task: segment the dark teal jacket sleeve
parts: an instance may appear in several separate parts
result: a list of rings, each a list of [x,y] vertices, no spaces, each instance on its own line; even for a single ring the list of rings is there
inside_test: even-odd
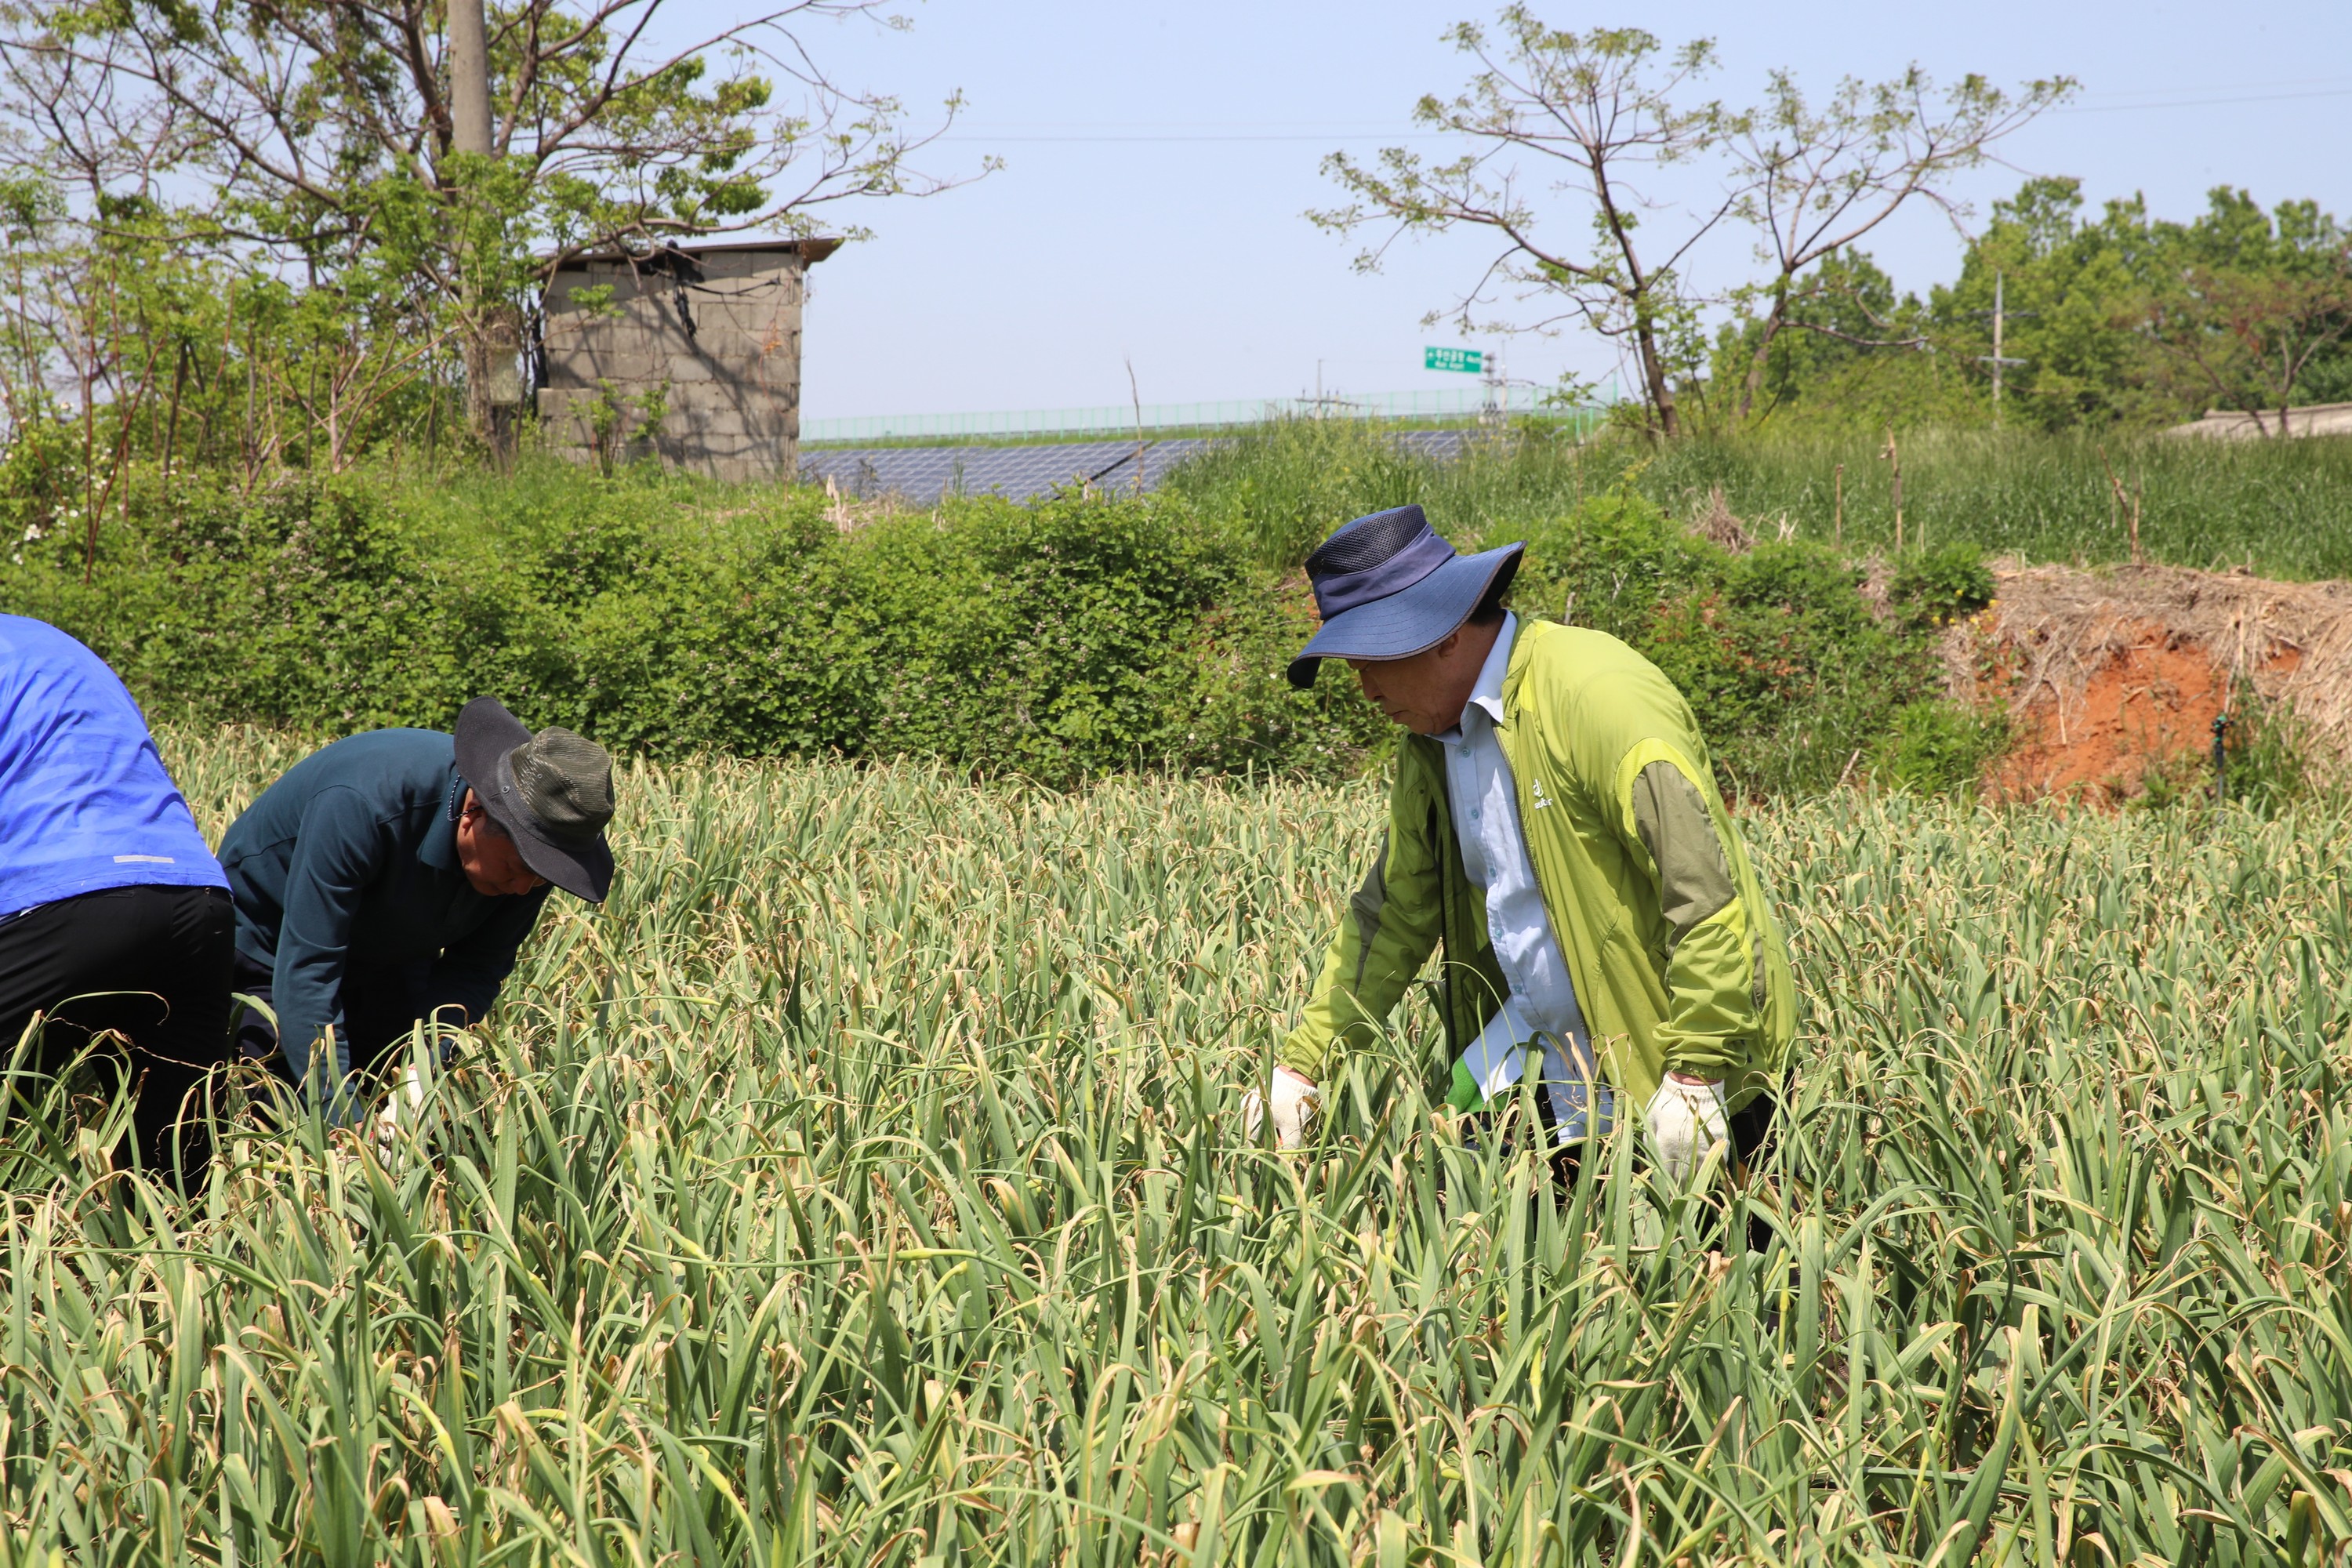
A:
[[[424,1016],[434,1017],[445,1007],[462,1007],[467,1023],[478,1023],[488,1015],[505,980],[516,964],[520,947],[531,931],[550,890],[543,887],[531,894],[500,899],[496,912],[463,942],[446,949],[434,965],[421,1001]]]
[[[288,872],[272,982],[281,1049],[298,1082],[310,1085],[313,1053],[325,1029],[335,1031],[335,1051],[319,1088],[331,1095],[340,1090],[351,1069],[351,1052],[340,1002],[352,926],[363,893],[393,847],[371,802],[352,788],[334,786],[320,790],[304,810]]]

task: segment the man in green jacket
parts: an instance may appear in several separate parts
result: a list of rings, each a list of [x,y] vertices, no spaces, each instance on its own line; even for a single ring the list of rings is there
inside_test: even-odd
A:
[[[1654,666],[1620,640],[1594,630],[1518,621],[1500,605],[1525,546],[1461,557],[1411,505],[1357,520],[1328,537],[1306,563],[1324,624],[1288,671],[1295,686],[1311,685],[1322,658],[1346,658],[1371,700],[1405,730],[1382,847],[1340,921],[1304,1019],[1284,1042],[1270,1083],[1244,1101],[1251,1135],[1269,1115],[1281,1146],[1304,1138],[1334,1053],[1364,1045],[1381,1028],[1433,952],[1444,950],[1438,991],[1453,1066],[1449,1102],[1467,1113],[1516,1097],[1532,1062],[1540,1073],[1535,1104],[1565,1156],[1634,1107],[1656,1163],[1675,1180],[1688,1180],[1718,1151],[1736,1166],[1760,1146],[1770,1126],[1793,1033],[1793,984],[1781,935],[1714,780],[1707,749],[1686,700]]]

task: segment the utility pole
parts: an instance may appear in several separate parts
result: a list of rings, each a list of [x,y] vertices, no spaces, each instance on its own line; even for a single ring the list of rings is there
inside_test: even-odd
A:
[[[1997,269],[1992,340],[1992,388],[1997,417],[2003,393],[2002,371],[2004,363],[2002,353],[2005,317],[2004,278]]]
[[[520,321],[510,301],[478,298],[479,275],[460,286],[468,420],[501,466],[511,457],[521,392],[517,360],[520,346]],[[452,152],[486,159],[494,155],[485,0],[450,0],[447,14]]]
[[[484,0],[450,0],[447,16],[453,151],[487,156],[492,152],[487,34]]]
[[[1995,305],[1991,313],[1992,328],[1992,354],[1979,357],[1981,362],[1991,365],[1991,384],[1996,424],[2000,422],[2004,384],[2003,367],[2013,364],[2022,365],[2025,360],[2003,357],[2003,343],[2005,318],[2004,280],[2002,272],[1996,270]]]
[[[1334,391],[1327,391],[1324,372],[1325,361],[1319,358],[1317,362],[1317,377],[1314,394],[1310,403],[1302,391],[1301,403],[1308,403],[1313,411],[1313,417],[1319,421],[1328,418],[1334,407],[1355,407],[1349,398]]]

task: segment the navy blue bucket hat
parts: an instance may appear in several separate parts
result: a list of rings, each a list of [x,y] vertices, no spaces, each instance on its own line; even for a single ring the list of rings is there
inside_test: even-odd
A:
[[[1323,622],[1318,633],[1288,666],[1288,679],[1300,689],[1313,685],[1322,658],[1390,659],[1407,658],[1435,646],[1461,626],[1487,595],[1506,588],[1517,568],[1526,545],[1520,542],[1466,557],[1433,531],[1419,505],[1408,505],[1359,518],[1335,531],[1307,559],[1306,567]]]

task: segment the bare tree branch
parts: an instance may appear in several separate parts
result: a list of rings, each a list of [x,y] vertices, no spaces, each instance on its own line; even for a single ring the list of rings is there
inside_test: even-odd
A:
[[[1531,320],[1498,324],[1507,331],[1549,331],[1572,320],[1626,347],[1656,431],[1669,437],[1681,430],[1675,381],[1696,359],[1696,306],[1683,276],[1689,253],[1732,209],[1729,197],[1710,210],[1680,214],[1662,259],[1646,255],[1639,237],[1644,215],[1666,211],[1641,190],[1642,171],[1696,159],[1719,139],[1722,110],[1712,101],[1684,109],[1676,100],[1714,65],[1712,46],[1703,40],[1664,56],[1655,37],[1637,29],[1597,29],[1582,34],[1549,28],[1521,4],[1501,13],[1499,42],[1473,23],[1459,24],[1447,37],[1479,67],[1466,90],[1450,101],[1424,96],[1414,113],[1421,125],[1469,138],[1478,150],[1434,166],[1402,147],[1384,149],[1370,165],[1341,153],[1328,156],[1322,167],[1352,198],[1347,205],[1309,213],[1311,221],[1339,233],[1381,225],[1385,237],[1357,258],[1360,269],[1377,269],[1389,246],[1403,234],[1429,235],[1464,227],[1493,231],[1507,246],[1449,313],[1468,331],[1493,286],[1513,291],[1518,303],[1558,302]],[[1570,195],[1591,211],[1596,241],[1588,252],[1538,240],[1536,206],[1521,192],[1517,156],[1537,159],[1552,195]]]
[[[1798,276],[1832,254],[1850,248],[1916,199],[1939,207],[1957,227],[1965,213],[1938,188],[1954,174],[1984,162],[1990,146],[2074,93],[2075,83],[2066,77],[2030,82],[2012,98],[1974,75],[1964,78],[1935,103],[1932,80],[1915,64],[1902,76],[1871,87],[1849,77],[1818,110],[1810,104],[1790,71],[1773,71],[1763,105],[1727,119],[1723,126],[1738,187],[1732,210],[1757,233],[1756,255],[1771,271],[1768,282],[1735,293],[1743,302],[1766,301],[1737,410],[1743,419],[1752,414],[1777,335],[1790,325]]]

